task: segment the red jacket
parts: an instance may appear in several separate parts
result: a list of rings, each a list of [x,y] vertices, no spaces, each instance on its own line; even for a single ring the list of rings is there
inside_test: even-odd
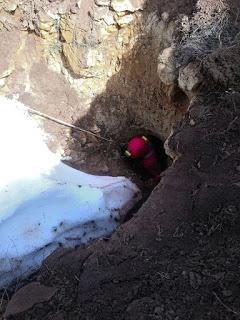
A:
[[[154,178],[158,180],[160,180],[160,176],[161,172],[160,167],[159,160],[157,157],[156,153],[153,149],[140,161],[140,165],[145,168],[148,173]]]
[[[139,136],[132,138],[128,143],[128,150],[124,153],[129,157],[131,157],[139,161],[140,165],[155,179],[159,181],[161,172],[160,167],[160,163],[158,158],[156,152],[148,139],[144,136],[140,137],[141,136]]]

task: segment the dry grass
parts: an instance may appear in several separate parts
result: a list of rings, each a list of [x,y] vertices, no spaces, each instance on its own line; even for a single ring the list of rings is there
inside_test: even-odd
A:
[[[186,15],[180,20],[178,28],[178,34],[179,36],[177,42],[178,51],[177,58],[179,65],[186,65],[192,61],[200,61],[205,57],[223,47],[230,47],[238,41],[238,35],[240,35],[240,25],[238,19],[238,13],[231,10],[227,0],[198,0],[196,7],[196,11],[190,20]]]
[[[0,298],[0,320],[1,318],[1,317],[4,313],[6,309],[7,304],[9,301],[9,297],[8,293],[6,289],[4,289],[1,291]]]
[[[206,55],[211,53],[223,45],[231,39],[230,30],[231,19],[229,6],[225,0],[209,1],[211,0],[199,0],[197,4],[197,11],[190,20],[185,15],[180,24],[180,30],[183,37],[180,45],[182,60],[185,63],[196,58],[201,58]]]

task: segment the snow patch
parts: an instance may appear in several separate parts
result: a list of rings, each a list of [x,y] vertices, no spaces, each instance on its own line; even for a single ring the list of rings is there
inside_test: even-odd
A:
[[[24,105],[17,101],[8,99],[0,96],[0,146],[3,155],[0,159],[0,288],[11,284],[12,282],[27,276],[32,272],[39,268],[44,259],[48,256],[60,245],[67,247],[86,243],[97,238],[110,235],[119,223],[119,219],[127,213],[140,198],[140,193],[137,187],[130,181],[123,177],[102,177],[90,175],[74,169],[62,163],[59,155],[52,153],[48,148],[46,143],[47,137],[37,121],[32,119]]]

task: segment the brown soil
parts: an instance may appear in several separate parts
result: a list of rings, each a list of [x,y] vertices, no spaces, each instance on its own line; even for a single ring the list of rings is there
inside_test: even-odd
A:
[[[175,128],[168,144],[173,154],[178,155],[178,159],[174,163],[164,174],[161,181],[141,208],[132,219],[123,224],[110,239],[101,239],[87,247],[70,250],[59,250],[45,262],[40,272],[33,277],[34,281],[38,281],[41,285],[58,289],[54,297],[42,299],[33,306],[24,310],[23,302],[18,306],[19,301],[27,301],[29,297],[28,285],[14,295],[14,308],[23,311],[8,317],[15,320],[32,319],[60,320],[65,319],[103,320],[118,319],[166,320],[207,319],[216,320],[240,318],[240,251],[239,227],[240,191],[239,175],[240,167],[240,95],[237,91],[237,83],[240,73],[236,67],[238,52],[236,46],[217,52],[224,57],[224,63],[219,68],[219,60],[212,54],[203,61],[208,70],[207,82],[211,79],[214,89],[210,92],[205,84],[203,91],[195,98],[183,119]],[[85,148],[90,160],[81,166],[95,173],[111,173],[135,177],[123,164],[122,159],[114,155],[114,145],[108,148],[97,140],[86,141]],[[186,1],[160,2],[164,6],[178,5],[177,11],[191,13],[190,2]],[[106,161],[106,172],[101,172],[99,162]],[[226,91],[226,84],[232,88]],[[136,180],[141,185],[141,181],[135,176]],[[9,305],[8,314],[12,312]],[[91,148],[95,150],[89,155]],[[218,70],[219,76],[213,71]],[[125,133],[130,134],[131,130]]]
[[[185,119],[178,127],[170,140],[171,148],[183,156],[166,172],[162,181],[133,219],[121,226],[111,239],[100,240],[89,247],[67,251],[61,250],[49,259],[36,278],[43,285],[54,287],[58,289],[54,297],[47,302],[39,303],[25,313],[16,315],[11,319],[219,319],[239,319],[239,299],[240,281],[239,266],[240,260],[239,249],[240,243],[238,230],[240,226],[239,211],[239,165],[240,161],[239,146],[240,121],[239,116],[240,95],[232,95],[218,99],[216,95],[196,102]],[[193,126],[189,119],[194,119],[195,125]],[[28,295],[28,290],[23,294]]]

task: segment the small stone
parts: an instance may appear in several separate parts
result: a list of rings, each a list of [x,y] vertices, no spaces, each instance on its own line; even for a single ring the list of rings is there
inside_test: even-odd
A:
[[[190,119],[190,126],[195,126],[196,123],[195,123],[194,119]]]
[[[102,17],[103,20],[108,26],[116,24],[114,19],[114,15],[113,13],[109,11],[108,14]]]
[[[91,127],[91,131],[95,133],[98,133],[102,130],[95,124]]]
[[[110,12],[108,8],[102,7],[98,7],[92,12],[90,12],[92,19],[96,21],[104,20],[104,17],[107,17]]]
[[[228,206],[226,211],[230,213],[237,213],[238,212],[238,208],[237,207],[233,205],[230,205]]]
[[[70,8],[69,9],[69,4],[66,2],[61,2],[63,3],[59,4],[58,9],[58,13],[62,15],[66,13],[67,13]]]
[[[27,20],[23,20],[22,24],[24,28],[27,28],[28,26],[28,21]]]
[[[189,63],[186,67],[180,70],[178,80],[179,86],[184,92],[189,91],[187,92],[196,90],[203,80],[202,74],[201,74],[199,66],[193,63]]]
[[[0,88],[4,87],[6,82],[6,78],[1,78],[0,81]]]
[[[87,142],[87,139],[85,135],[82,135],[80,138],[80,140],[81,146],[85,146]]]
[[[126,16],[120,17],[117,21],[118,25],[121,25],[119,26],[131,23],[133,21],[134,17],[133,15],[124,15]]]
[[[13,316],[30,309],[33,305],[50,300],[57,291],[57,289],[53,287],[50,287],[44,286],[37,282],[33,282],[22,288],[14,294],[7,306],[7,308],[4,316],[7,317],[11,315]]]
[[[112,0],[111,3],[112,9],[116,11],[117,12],[122,12],[126,11],[133,12],[140,10],[144,10],[143,9],[145,5],[145,0]]]
[[[28,26],[30,30],[33,30],[31,31],[35,30],[35,27],[32,21],[30,21]]]
[[[73,14],[77,14],[78,10],[78,6],[76,5],[71,5],[70,8],[70,12]]]
[[[99,6],[110,6],[110,0],[95,0],[95,4]]]
[[[169,18],[169,13],[167,12],[163,12],[161,16],[162,20],[165,22],[167,22]]]
[[[15,11],[17,7],[17,3],[13,2],[8,2],[5,6],[5,8],[4,9],[9,12],[14,12]]]
[[[176,82],[177,78],[177,73],[175,64],[174,59],[175,48],[173,47],[167,47],[169,48],[165,48],[159,56],[158,59],[158,74],[162,82],[167,85],[170,85]]]
[[[102,174],[107,174],[109,171],[109,169],[107,165],[105,164],[103,164],[100,169]]]
[[[182,275],[185,279],[187,277],[187,273],[184,269],[184,271],[182,271]]]

